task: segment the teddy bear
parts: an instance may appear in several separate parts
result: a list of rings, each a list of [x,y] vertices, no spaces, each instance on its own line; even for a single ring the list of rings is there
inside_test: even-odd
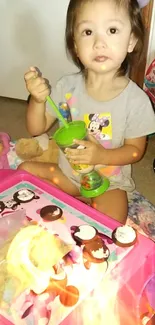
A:
[[[36,137],[30,138],[22,138],[18,140],[15,144],[15,150],[18,157],[23,161],[31,160],[32,161],[57,163],[58,159],[58,148],[54,140],[55,139],[49,139],[48,135],[44,133],[44,135]]]
[[[47,134],[44,134],[40,136],[29,138],[22,138],[16,141],[11,141],[11,140],[10,136],[6,133],[2,132],[0,132],[0,169],[17,169],[18,166],[21,162],[26,161],[46,162],[57,163],[58,161],[58,148],[54,139],[50,138]]]
[[[58,148],[54,139],[50,138],[47,134],[43,134],[43,135],[30,138],[22,138],[16,141],[11,141],[10,137],[7,133],[1,132],[0,133],[0,169],[17,169],[20,164],[24,161],[29,161],[57,163],[58,161]]]

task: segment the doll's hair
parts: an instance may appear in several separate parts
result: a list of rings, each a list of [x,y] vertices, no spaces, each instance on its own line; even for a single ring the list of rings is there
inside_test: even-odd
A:
[[[118,71],[117,74],[121,76],[127,74],[128,69],[133,63],[136,58],[136,64],[138,64],[143,58],[145,42],[145,29],[142,18],[141,11],[139,4],[137,0],[107,0],[110,1],[114,1],[118,7],[120,6],[125,8],[128,12],[132,30],[133,34],[137,40],[137,43],[132,53],[127,53],[126,57]],[[84,72],[85,68],[82,63],[77,56],[75,49],[74,40],[74,33],[77,16],[82,6],[88,2],[94,2],[99,0],[70,0],[67,12],[65,38],[67,55],[71,57],[75,65],[79,68],[80,72]]]

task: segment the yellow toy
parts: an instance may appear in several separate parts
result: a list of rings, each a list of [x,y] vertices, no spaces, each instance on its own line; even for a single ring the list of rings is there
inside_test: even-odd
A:
[[[62,276],[65,277],[65,271],[58,274],[55,273],[55,265],[59,264],[63,257],[72,250],[72,245],[64,242],[58,237],[54,235],[37,224],[32,224],[23,228],[11,237],[0,250],[0,306],[3,306],[3,297],[6,287],[8,287],[10,279],[14,279],[13,283],[14,287],[13,299],[26,290],[32,290],[36,294],[40,294],[47,289],[52,278],[56,280],[60,280]]]

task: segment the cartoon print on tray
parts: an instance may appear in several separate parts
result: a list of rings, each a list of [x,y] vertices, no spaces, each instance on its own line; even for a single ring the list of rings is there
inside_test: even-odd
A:
[[[6,201],[0,201],[0,212],[1,214],[4,210],[5,209],[9,209],[16,210],[18,206],[22,203],[25,203],[30,202],[30,201],[39,199],[39,195],[38,197],[34,192],[29,189],[23,189],[18,191],[13,194],[13,198]]]
[[[26,290],[22,299],[18,296],[14,301],[14,307],[18,306],[18,310],[20,305],[20,311],[21,319],[26,319],[30,314],[34,321],[34,325],[38,325],[39,320],[47,321],[43,324],[48,324],[52,313],[52,307],[54,300],[58,297],[61,304],[66,307],[72,307],[78,302],[79,298],[79,291],[77,287],[73,285],[68,284],[68,277],[67,273],[65,269],[66,266],[72,269],[72,265],[79,262],[81,258],[82,254],[80,247],[73,245],[69,245],[62,241],[58,234],[52,235],[47,235],[53,237],[53,244],[55,243],[56,253],[50,255],[48,264],[51,265],[56,262],[50,269],[51,273],[48,286],[42,290],[36,291],[37,287],[35,285],[31,285],[30,289]],[[45,269],[44,261],[47,257],[51,248],[46,241],[41,239],[41,237],[36,237],[36,239],[33,239],[33,244],[30,245],[29,257],[33,263],[34,267],[41,270]],[[43,257],[42,253],[46,250],[47,254]],[[15,271],[16,273],[18,270],[18,264]],[[24,272],[24,267],[21,271]],[[37,240],[36,244],[34,240]],[[23,274],[23,275],[25,279],[25,275]],[[34,311],[37,310],[37,313]],[[32,225],[33,228],[33,222]]]
[[[53,205],[47,205],[49,206],[44,206],[40,211],[40,215],[43,220],[46,221],[54,221],[60,219],[62,217],[63,213],[62,209],[60,207]]]
[[[14,298],[11,304],[12,308],[26,324],[38,325],[38,322],[49,325],[51,317],[53,324],[60,324],[63,317],[67,317],[71,311],[72,306],[75,307],[77,303],[85,300],[85,295],[92,291],[99,282],[104,276],[106,271],[109,272],[128,252],[115,247],[111,239],[109,228],[99,224],[81,212],[70,206],[65,202],[51,195],[28,182],[24,182],[16,185],[7,191],[1,193],[2,210],[6,201],[13,199],[19,202],[18,211],[25,209],[25,215],[28,219],[31,225],[41,228],[48,233],[52,235],[54,243],[57,239],[57,248],[54,248],[53,242],[49,246],[47,239],[43,242],[35,243],[33,252],[38,249],[37,260],[32,259],[30,254],[32,268],[39,269],[32,273],[38,275],[33,277],[34,281],[17,295],[13,297],[12,286],[15,282],[7,283],[5,294],[8,300],[3,302],[8,306],[7,313],[13,321],[13,315],[9,313],[10,301]],[[50,263],[50,278],[48,277],[48,282],[45,281],[45,275],[43,275],[47,253],[53,261],[48,263]],[[17,256],[16,267],[9,270],[14,270],[16,279],[20,270],[23,272],[24,268],[20,269],[19,255],[23,256],[19,245],[16,245],[18,252]],[[29,276],[30,268],[24,272],[23,279],[33,279]],[[19,290],[19,285],[15,286],[15,290]],[[11,212],[11,209],[6,209],[6,213]],[[27,244],[21,247],[25,249]],[[22,231],[26,231],[26,226]],[[81,274],[80,278],[77,274]],[[21,237],[23,241],[23,234]]]
[[[46,324],[49,324],[49,320],[52,314],[52,305],[57,296],[59,297],[60,303],[66,307],[71,307],[77,304],[80,296],[80,293],[77,287],[73,285],[68,285],[68,277],[65,271],[66,266],[72,269],[74,264],[83,263],[86,269],[89,270],[92,263],[100,263],[107,262],[108,258],[110,254],[109,250],[102,239],[98,236],[100,235],[94,227],[85,224],[78,227],[73,225],[71,228],[71,233],[75,241],[75,245],[73,245],[72,249],[63,257],[63,253],[58,263],[53,266],[53,274],[50,280],[48,287],[45,291],[38,295],[34,292],[32,290],[27,293],[24,303],[21,308],[22,314],[22,319],[28,317],[28,315],[33,314],[34,320],[34,325],[38,325],[38,320],[44,319],[48,320]],[[60,242],[60,247],[63,243],[57,234],[56,237]],[[61,253],[65,250],[62,247]],[[38,313],[34,313],[37,308]],[[84,238],[87,232],[87,238]],[[106,267],[108,267],[108,263]]]
[[[53,312],[52,310],[55,299],[59,299],[59,303],[65,307],[71,307],[77,304],[80,298],[80,290],[72,282],[70,276],[74,265],[81,265],[83,264],[86,270],[90,269],[92,264],[104,263],[105,266],[104,271],[108,268],[107,260],[110,254],[109,250],[104,243],[104,241],[99,237],[99,233],[94,227],[84,224],[83,225],[71,227],[71,234],[74,239],[74,244],[71,245],[66,243],[60,238],[58,234],[52,235],[46,235],[54,237],[52,243],[57,245],[55,246],[57,253],[52,255],[51,253],[48,265],[54,265],[50,267],[51,274],[47,288],[41,286],[42,290],[38,289],[33,283],[23,294],[23,299],[21,296],[14,299],[14,306],[15,310],[19,311],[19,305],[20,307],[20,311],[21,319],[28,319],[29,317],[33,318],[34,325],[38,325],[39,320],[46,320],[45,324],[49,324],[49,322]],[[42,270],[44,270],[45,266],[44,264],[51,247],[47,244],[47,240],[42,240],[40,236],[35,236],[30,243],[29,248],[29,257],[35,268]],[[18,275],[20,263],[14,271],[14,276]],[[33,221],[31,226],[28,227],[38,227],[37,225],[33,226]],[[24,274],[20,278],[26,279]],[[23,267],[20,272],[25,272]],[[36,309],[38,313],[34,313]],[[84,237],[87,233],[87,238]],[[19,244],[17,249],[20,249]],[[23,232],[27,230],[24,228]],[[46,254],[44,253],[46,248]]]
[[[72,226],[71,229],[71,233],[77,245],[81,247],[82,248],[83,260],[84,266],[88,269],[91,267],[91,263],[102,263],[108,260],[110,253],[108,248],[105,244],[103,238],[101,238],[99,232],[93,227],[85,224],[78,227],[76,226]]]
[[[52,222],[58,220],[62,223],[66,223],[66,218],[63,213],[63,210],[58,206],[52,204],[50,205],[45,206],[40,209],[39,208],[36,212],[41,218],[44,223],[48,222]]]

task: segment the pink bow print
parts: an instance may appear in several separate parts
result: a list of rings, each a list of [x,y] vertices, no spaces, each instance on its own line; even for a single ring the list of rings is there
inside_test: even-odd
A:
[[[50,305],[51,302],[54,301],[55,297],[54,292],[53,295],[51,293],[45,292],[39,295],[35,294],[34,292],[30,291],[30,292],[26,297],[25,301],[21,309],[22,316],[20,317],[23,319],[32,314],[34,325],[38,325],[40,320],[40,324],[41,324],[41,320],[43,321],[43,325],[48,325],[52,313]]]

